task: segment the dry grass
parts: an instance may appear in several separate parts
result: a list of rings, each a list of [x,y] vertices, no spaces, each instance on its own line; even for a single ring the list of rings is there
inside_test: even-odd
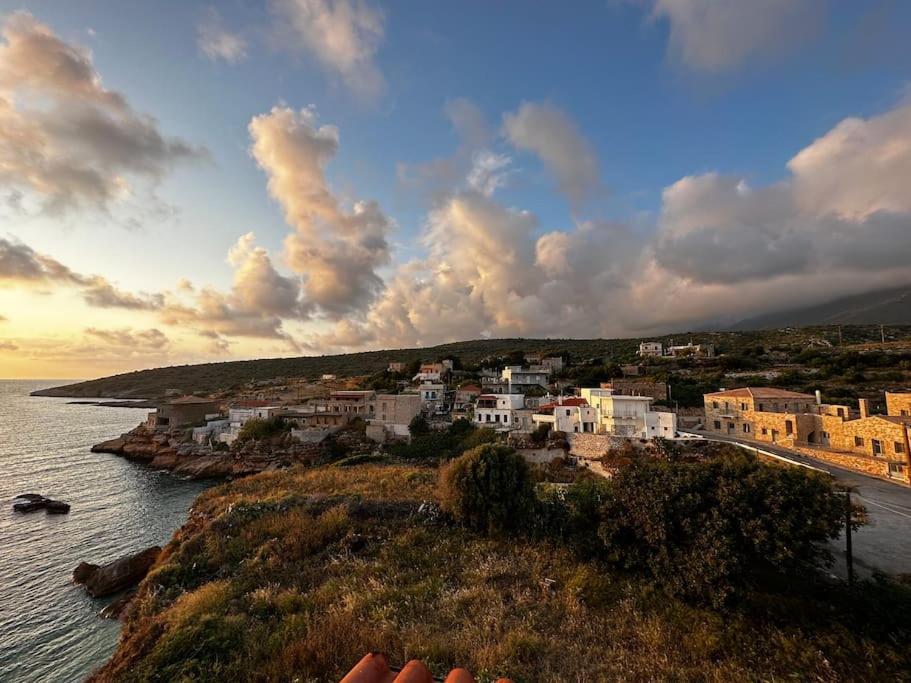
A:
[[[467,666],[487,681],[504,674],[520,681],[681,680],[881,680],[904,676],[903,648],[853,634],[829,614],[801,625],[743,610],[722,614],[672,600],[639,580],[614,574],[595,562],[580,562],[569,550],[534,540],[482,538],[463,529],[405,516],[358,518],[341,506],[317,511],[300,502],[300,495],[317,493],[413,501],[432,498],[435,471],[411,467],[365,466],[345,470],[326,468],[260,475],[204,493],[196,509],[218,513],[185,535],[142,586],[138,607],[126,625],[119,650],[95,680],[175,680],[336,681],[367,651],[380,649],[400,663],[419,656],[438,674],[456,665]]]

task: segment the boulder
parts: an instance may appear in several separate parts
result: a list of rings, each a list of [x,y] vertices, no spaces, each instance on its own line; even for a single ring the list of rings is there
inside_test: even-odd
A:
[[[93,597],[102,597],[114,594],[134,586],[144,578],[157,559],[161,551],[160,546],[153,546],[138,553],[126,556],[102,566],[84,562],[80,563],[73,572],[73,582],[84,585],[88,593]]]
[[[99,616],[106,619],[121,619],[125,617],[129,608],[136,595],[136,591],[132,589],[115,599],[99,611]]]
[[[28,493],[17,496],[18,502],[14,502],[12,507],[16,512],[25,513],[38,511],[43,509],[50,514],[67,514],[70,510],[70,505],[67,503],[47,498],[39,494]]]
[[[226,476],[233,473],[233,460],[225,456],[203,456],[184,460],[177,465],[173,471],[175,475],[186,476],[195,479],[218,477]]]
[[[92,446],[90,450],[93,452],[97,452],[118,454],[122,454],[126,441],[123,437],[119,437]]]

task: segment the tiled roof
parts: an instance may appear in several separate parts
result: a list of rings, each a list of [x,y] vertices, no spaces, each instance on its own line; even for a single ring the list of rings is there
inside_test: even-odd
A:
[[[814,395],[767,387],[749,387],[709,393],[708,395],[716,396],[739,397],[748,397],[764,399],[770,399],[781,398],[786,399],[790,398],[816,400]]]
[[[445,679],[435,678],[427,667],[418,660],[410,660],[398,673],[390,667],[388,658],[384,653],[374,652],[364,656],[339,683],[434,683],[441,680],[445,683],[475,683],[475,678],[466,669],[460,668],[451,670]],[[510,679],[500,678],[496,683],[513,683]]]

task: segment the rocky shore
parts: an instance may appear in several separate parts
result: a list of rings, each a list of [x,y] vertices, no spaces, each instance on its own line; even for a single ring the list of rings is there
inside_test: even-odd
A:
[[[184,440],[173,434],[152,430],[143,424],[116,438],[92,446],[92,452],[112,453],[157,469],[169,470],[178,475],[196,479],[246,476],[260,472],[281,469],[300,464],[311,464],[318,459],[323,450],[320,444],[301,444],[286,434],[267,441],[250,442],[225,450],[216,450],[209,446]]]

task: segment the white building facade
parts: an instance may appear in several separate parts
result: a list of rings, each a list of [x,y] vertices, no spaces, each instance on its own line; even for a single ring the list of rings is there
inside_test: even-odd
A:
[[[484,394],[479,397],[475,405],[474,422],[476,426],[490,427],[498,430],[505,431],[513,429],[515,424],[515,411],[524,409],[524,396],[520,394]]]

